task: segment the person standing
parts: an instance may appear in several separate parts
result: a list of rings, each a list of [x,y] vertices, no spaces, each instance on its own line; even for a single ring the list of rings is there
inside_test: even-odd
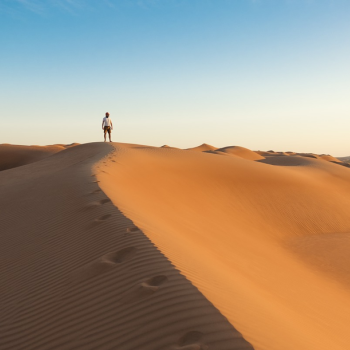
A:
[[[104,131],[104,142],[106,142],[106,134],[108,131],[109,137],[109,142],[112,142],[111,137],[111,130],[113,130],[113,125],[111,119],[110,117],[109,119],[109,114],[110,113],[106,112],[105,117],[103,119],[102,124],[102,128]]]

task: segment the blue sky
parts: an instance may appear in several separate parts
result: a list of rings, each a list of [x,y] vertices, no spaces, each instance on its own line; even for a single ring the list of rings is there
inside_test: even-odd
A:
[[[82,143],[102,140],[101,120],[105,112],[109,111],[115,126],[113,137],[116,141],[158,146],[167,144],[178,147],[190,147],[206,142],[218,147],[238,145],[257,150],[275,150],[329,153],[338,156],[350,155],[350,103],[350,1],[342,0],[69,0],[0,0],[0,94],[0,143],[27,144]]]

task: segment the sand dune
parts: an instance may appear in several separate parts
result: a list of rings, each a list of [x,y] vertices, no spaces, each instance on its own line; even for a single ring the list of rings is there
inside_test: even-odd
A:
[[[219,148],[221,149],[217,149],[213,152],[218,153],[225,153],[227,154],[236,156],[244,159],[251,160],[255,160],[264,159],[264,157],[255,152],[243,147],[235,146],[228,146],[230,147]]]
[[[342,160],[337,158],[330,155],[323,154],[319,155],[311,153],[298,153],[290,151],[286,152],[276,152],[272,150],[268,151],[253,151],[243,147],[237,146],[230,146],[221,148],[217,148],[213,146],[204,143],[201,145],[196,147],[185,149],[188,150],[223,155],[230,155],[239,157],[244,159],[251,160],[260,160],[264,159],[268,157],[287,156],[296,156],[310,158],[319,159],[335,163],[344,163]],[[285,160],[281,163],[293,163],[293,160]],[[344,161],[346,162],[348,158],[344,157]],[[169,148],[168,144],[163,146]],[[268,161],[265,163],[269,163]]]
[[[283,166],[298,166],[302,165],[307,166],[312,164],[309,160],[308,158],[297,156],[282,156],[278,155],[276,156],[268,156],[263,159],[256,161],[263,163],[272,165]]]
[[[341,161],[346,162],[350,162],[350,156],[348,157],[337,157],[337,159],[339,159]]]
[[[341,162],[340,160],[330,155],[326,155],[322,154],[324,155],[318,155],[318,159],[321,159],[332,162]]]
[[[204,143],[201,145],[196,147],[190,148],[188,148],[185,150],[194,151],[202,152],[207,151],[213,151],[217,149],[217,148],[208,144]]]
[[[254,151],[258,154],[264,157],[269,156],[286,156],[296,154],[293,152],[276,152],[272,150],[268,151]]]
[[[96,143],[69,148],[35,163],[0,172],[0,273],[1,277],[0,296],[0,350],[61,349],[176,350],[207,350],[211,349],[228,350],[247,350],[253,348],[187,278],[179,273],[172,264],[150,241],[140,229],[117,209],[99,187],[98,174],[105,174],[106,168],[117,163],[113,147],[108,144]]]
[[[349,169],[321,159],[286,153],[267,152],[266,159],[248,162],[236,156],[230,157],[214,156],[203,151],[214,149],[205,145],[194,149],[202,152],[121,144],[114,144],[115,151],[110,161],[100,164],[100,171],[95,170],[102,189],[118,208],[138,226],[191,282],[214,304],[257,350],[343,350],[348,348],[348,326],[350,322],[350,301],[348,268],[350,261],[348,250],[350,231],[350,174]]]
[[[332,156],[280,152],[254,152],[236,145],[219,149],[206,144],[187,150],[165,147],[160,148],[126,144],[93,143],[84,145],[54,145],[32,157],[33,163],[0,172],[0,315],[0,350],[27,349],[214,350],[254,349],[259,350],[348,350],[348,326],[350,322],[349,268],[350,264],[350,169],[335,164]],[[1,145],[8,153],[7,159],[17,159],[21,149],[8,145]]]
[[[264,151],[257,151],[256,153],[264,157],[288,156],[297,156],[309,158],[319,159],[331,162],[337,163],[341,163],[343,161],[339,159],[330,155],[322,154],[320,155],[312,153],[298,153],[289,151],[287,152],[276,152],[271,150],[266,152]]]
[[[32,163],[43,159],[51,155],[61,151],[65,149],[76,145],[77,144],[68,145],[59,144],[61,145],[42,146],[25,146],[5,144],[0,144],[0,171]]]

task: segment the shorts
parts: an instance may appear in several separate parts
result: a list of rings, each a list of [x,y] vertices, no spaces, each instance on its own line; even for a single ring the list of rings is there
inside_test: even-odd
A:
[[[104,133],[105,135],[108,131],[108,134],[111,134],[111,130],[110,126],[104,126]]]

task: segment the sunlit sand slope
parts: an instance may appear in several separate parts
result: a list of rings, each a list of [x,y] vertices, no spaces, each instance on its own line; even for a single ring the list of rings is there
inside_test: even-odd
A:
[[[186,149],[186,150],[191,151],[195,151],[199,152],[210,151],[216,150],[217,148],[208,144],[205,144],[205,143],[201,145],[196,147]]]
[[[344,350],[349,348],[350,300],[350,213],[350,169],[321,159],[298,156],[293,153],[277,155],[257,161],[202,152],[121,144],[114,144],[115,153],[97,172],[100,186],[125,215],[132,219],[189,280],[215,305],[257,350]],[[209,146],[200,146],[201,151],[212,150]]]
[[[120,350],[189,350],[220,349],[252,350],[252,348],[232,326],[192,284],[176,270],[166,257],[158,250],[140,230],[115,207],[99,187],[95,175],[91,170],[95,163],[103,159],[95,171],[102,172],[105,165],[114,161],[108,154],[114,149],[108,144],[95,143],[74,147],[32,164],[0,172],[0,350],[19,350],[79,349]]]
[[[208,151],[209,153],[224,154],[236,156],[245,159],[251,160],[255,160],[264,159],[264,157],[255,152],[243,147],[235,146],[230,146],[228,147],[217,149],[214,151]]]

